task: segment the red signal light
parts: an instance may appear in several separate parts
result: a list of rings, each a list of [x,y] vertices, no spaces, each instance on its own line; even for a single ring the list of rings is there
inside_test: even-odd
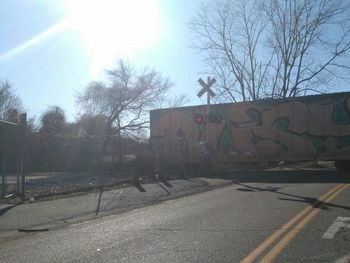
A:
[[[195,122],[200,125],[201,124],[205,121],[204,120],[203,116],[199,115],[196,115],[195,118]]]

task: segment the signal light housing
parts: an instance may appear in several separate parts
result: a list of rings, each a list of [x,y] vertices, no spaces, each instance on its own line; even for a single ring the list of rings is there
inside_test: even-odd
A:
[[[195,122],[200,125],[201,124],[205,121],[204,120],[203,116],[199,115],[196,115],[195,118]]]

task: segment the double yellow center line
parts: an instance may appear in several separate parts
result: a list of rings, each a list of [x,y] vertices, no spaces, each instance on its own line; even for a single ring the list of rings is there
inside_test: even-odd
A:
[[[260,262],[265,263],[273,262],[275,259],[294,237],[316,216],[321,209],[316,206],[322,202],[330,202],[337,196],[346,188],[348,187],[348,184],[339,184],[320,198],[313,204],[307,207],[276,231],[270,236],[253,251],[246,257],[240,263],[251,263],[258,257],[274,242],[283,234],[287,231],[289,231],[286,236],[282,239],[262,258]],[[302,220],[292,228],[291,227],[299,221]]]

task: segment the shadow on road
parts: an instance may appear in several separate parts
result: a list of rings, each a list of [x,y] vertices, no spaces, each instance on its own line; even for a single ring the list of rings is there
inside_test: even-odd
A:
[[[15,207],[17,206],[15,205],[9,205],[11,206],[7,206],[5,207],[0,209],[0,216],[4,215],[4,214]]]
[[[166,195],[170,195],[170,192],[165,188],[167,187],[164,187],[161,183],[157,182],[157,186],[158,185],[168,194]]]
[[[140,192],[146,192],[145,188],[139,184],[135,184],[135,186],[139,191]]]
[[[292,183],[350,183],[350,173],[346,173],[342,172],[326,170],[309,170],[287,171],[244,171],[240,172],[220,173],[213,173],[205,177],[211,178],[228,179],[233,181],[259,183],[281,183],[285,184]]]
[[[173,186],[167,181],[163,179],[163,180],[160,181],[167,187],[172,188]]]
[[[350,207],[348,206],[343,206],[325,202],[321,201],[320,201],[316,198],[310,197],[291,194],[280,192],[280,188],[276,187],[256,187],[243,184],[244,183],[235,182],[235,184],[245,187],[246,188],[239,188],[236,190],[243,191],[256,192],[267,191],[275,193],[279,195],[286,196],[292,198],[287,198],[279,197],[278,200],[291,201],[307,203],[312,206],[316,208],[319,208],[323,210],[330,210],[330,207],[340,208],[342,209],[349,210],[350,212]]]

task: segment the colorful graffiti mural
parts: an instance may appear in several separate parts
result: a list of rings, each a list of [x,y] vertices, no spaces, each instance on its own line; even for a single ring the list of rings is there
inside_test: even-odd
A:
[[[178,158],[185,155],[188,162],[195,162],[199,160],[201,153],[200,143],[206,139],[206,126],[208,122],[210,136],[208,140],[213,154],[225,161],[232,161],[245,159],[288,160],[335,159],[350,157],[350,93],[334,93],[336,94],[318,95],[301,97],[285,100],[261,100],[254,102],[246,102],[230,104],[223,104],[211,105],[211,113],[207,117],[205,106],[198,106],[157,110],[151,111],[151,138],[160,138],[165,156],[169,158]]]

